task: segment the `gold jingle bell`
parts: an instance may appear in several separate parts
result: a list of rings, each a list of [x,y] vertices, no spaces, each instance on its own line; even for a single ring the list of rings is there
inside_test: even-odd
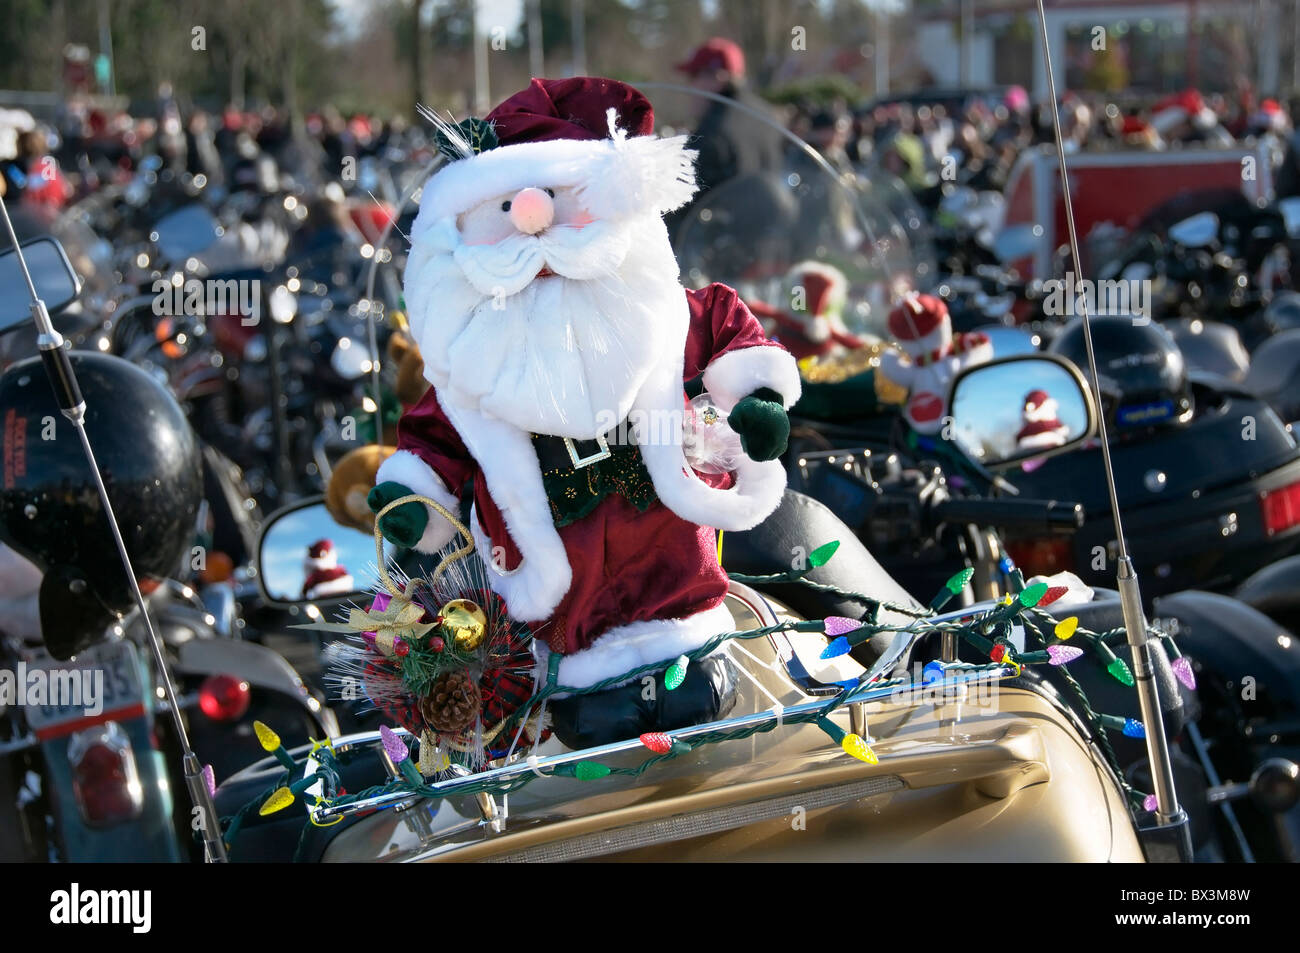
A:
[[[439,613],[442,626],[455,642],[458,648],[464,651],[473,651],[478,648],[486,636],[487,620],[484,611],[477,603],[467,599],[456,599],[445,604]]]

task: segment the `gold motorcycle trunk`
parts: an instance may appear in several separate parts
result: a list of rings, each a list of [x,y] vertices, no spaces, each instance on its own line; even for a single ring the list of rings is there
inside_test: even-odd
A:
[[[547,775],[508,796],[454,796],[436,800],[414,798],[341,829],[325,850],[324,861],[774,861],[797,862],[853,861],[952,862],[974,861],[1139,862],[1144,859],[1121,792],[1108,766],[1091,750],[1068,712],[1044,693],[981,681],[944,692],[899,690],[884,700],[837,711],[833,719],[845,730],[868,736],[879,763],[869,765],[848,755],[815,725],[785,725],[738,740],[706,745],[652,767],[640,776],[612,775],[594,782]],[[731,644],[731,658],[752,676],[741,678],[739,701],[729,717],[815,701],[783,676],[791,650],[808,666],[822,665],[822,680],[853,678],[863,669],[846,655],[829,663],[815,661],[826,640],[819,634],[785,633]],[[771,623],[763,601],[738,586],[728,602],[740,630]],[[644,748],[601,759],[611,767],[636,767],[650,755]],[[534,753],[542,756],[566,750],[552,739]]]

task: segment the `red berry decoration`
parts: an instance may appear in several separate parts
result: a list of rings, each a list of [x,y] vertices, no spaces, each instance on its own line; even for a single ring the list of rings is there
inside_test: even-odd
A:
[[[400,638],[395,640],[394,647],[395,654],[400,657],[404,657],[408,655],[410,651],[410,645]]]
[[[435,652],[441,652],[445,647],[445,642],[442,637],[434,635],[430,637],[428,644],[430,649]]]

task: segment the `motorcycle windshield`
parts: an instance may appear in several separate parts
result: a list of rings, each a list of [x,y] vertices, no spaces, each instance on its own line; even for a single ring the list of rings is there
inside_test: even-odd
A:
[[[786,128],[777,110],[758,101],[716,97],[684,87],[644,83],[654,103],[659,135],[688,135],[700,155],[696,170],[702,188],[689,205],[667,219],[685,286],[695,289],[716,281],[731,285],[748,302],[758,301],[778,310],[815,311],[809,302],[790,299],[799,282],[794,276],[812,267],[841,281],[847,295],[839,314],[848,333],[883,335],[890,304],[904,291],[924,287],[935,270],[928,250],[919,255],[913,239],[924,239],[924,222],[903,185],[884,176],[874,181],[840,161],[834,164]]]
[[[86,300],[98,295],[107,295],[114,287],[113,261],[113,249],[111,243],[97,234],[91,224],[92,209],[78,204],[65,209],[50,226],[50,234],[59,241],[82,282],[82,299]]]

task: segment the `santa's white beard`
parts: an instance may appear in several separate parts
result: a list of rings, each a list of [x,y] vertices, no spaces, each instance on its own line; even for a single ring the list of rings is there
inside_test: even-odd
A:
[[[404,277],[412,329],[425,362],[425,373],[441,397],[528,431],[590,440],[624,420],[649,373],[660,362],[681,360],[690,315],[666,229],[657,214],[617,222],[601,221],[582,228],[555,228],[540,237],[516,236],[495,245],[465,246],[449,218],[417,234]],[[556,273],[553,277],[534,278],[544,264]]]

